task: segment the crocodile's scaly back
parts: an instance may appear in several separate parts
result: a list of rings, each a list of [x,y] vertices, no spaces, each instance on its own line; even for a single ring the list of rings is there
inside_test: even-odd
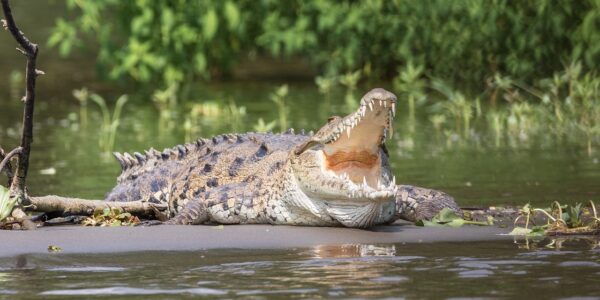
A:
[[[174,195],[184,201],[192,197],[180,197],[184,195],[204,193],[212,188],[239,182],[253,183],[259,187],[265,179],[270,177],[281,171],[289,151],[295,146],[305,141],[308,137],[302,133],[297,135],[291,130],[281,134],[262,133],[228,134],[217,136],[211,139],[200,139],[195,142],[174,147],[161,152],[151,149],[142,154],[137,152],[132,155],[128,154],[114,153],[122,168],[122,172],[117,180],[118,184],[113,189],[106,198],[110,201],[128,201],[145,200],[158,204],[166,200],[165,197]]]

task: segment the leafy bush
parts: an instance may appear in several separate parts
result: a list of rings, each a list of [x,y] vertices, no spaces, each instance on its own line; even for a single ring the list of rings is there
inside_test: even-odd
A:
[[[107,0],[87,1],[67,0],[68,7],[76,13],[72,19],[58,19],[48,44],[58,47],[63,56],[71,53],[74,46],[84,45],[83,38],[91,38],[97,42],[99,64],[106,69],[110,79],[129,78],[138,82],[158,82],[167,87],[174,84],[217,75],[226,75],[242,60],[259,56],[284,57],[302,57],[317,67],[322,75],[331,76],[361,70],[366,78],[378,79],[394,77],[398,67],[409,62],[425,66],[425,74],[439,78],[452,78],[453,85],[459,82],[484,86],[485,79],[499,73],[530,82],[534,77],[546,77],[563,68],[564,63],[581,60],[585,69],[594,69],[600,62],[600,1],[560,1],[542,0],[538,1],[478,0],[452,1],[441,0],[411,1],[390,0],[354,1],[291,0],[191,1],[143,0],[129,1]]]

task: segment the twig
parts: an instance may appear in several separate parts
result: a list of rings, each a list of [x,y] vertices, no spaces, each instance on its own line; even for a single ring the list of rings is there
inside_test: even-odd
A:
[[[0,167],[0,174],[2,173],[2,169],[4,169],[6,172],[8,178],[8,182],[7,186],[10,186],[12,181],[13,175],[14,177],[12,165],[10,162],[10,161],[11,160],[7,161],[4,167]],[[6,155],[3,149],[0,146],[0,160],[2,161],[5,159]],[[1,166],[1,162],[0,164]]]
[[[20,154],[22,152],[22,148],[21,147],[17,147],[11,151],[7,154],[4,154],[4,152],[1,148],[0,150],[2,161],[0,161],[0,173],[6,168],[8,176],[12,178],[12,167],[10,164],[10,160],[11,160],[13,156]]]
[[[21,150],[18,156],[16,174],[13,178],[11,185],[11,193],[21,196],[21,199],[26,199],[25,194],[26,179],[28,170],[31,145],[33,138],[33,119],[35,96],[35,87],[37,74],[36,69],[36,60],[38,52],[38,46],[30,41],[17,26],[12,15],[8,0],[1,0],[2,7],[6,21],[2,22],[4,26],[11,34],[17,42],[24,50],[27,58],[26,71],[26,89],[24,99],[25,105],[23,115],[23,125],[20,146]]]

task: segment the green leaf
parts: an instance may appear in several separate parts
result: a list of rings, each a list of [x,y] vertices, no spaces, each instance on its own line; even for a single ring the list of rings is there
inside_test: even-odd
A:
[[[203,22],[203,35],[205,39],[206,40],[210,40],[213,38],[217,31],[218,27],[218,18],[216,13],[214,9],[210,9],[203,17],[202,24]]]
[[[0,186],[0,221],[4,220],[6,217],[10,216],[14,207],[17,202],[18,198],[17,197],[11,198],[9,189],[5,188],[4,186]]]
[[[531,233],[532,230],[528,228],[520,227],[516,227],[507,235],[520,236],[526,236]]]
[[[229,29],[232,30],[236,28],[238,26],[239,22],[240,14],[236,4],[230,1],[227,1],[224,6],[224,10],[226,19],[227,20]]]
[[[446,207],[441,210],[432,220],[434,222],[441,223],[445,223],[450,222],[457,219],[462,219],[461,217],[457,215],[454,211],[449,208]]]

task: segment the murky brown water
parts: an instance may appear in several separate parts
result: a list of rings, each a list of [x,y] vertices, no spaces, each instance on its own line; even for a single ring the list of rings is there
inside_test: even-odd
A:
[[[15,258],[0,259],[0,298],[13,299],[45,296],[52,299],[106,297],[113,299],[147,298],[168,299],[203,296],[207,297],[256,299],[273,298],[410,298],[472,298],[506,298],[563,299],[575,297],[593,299],[600,297],[600,244],[596,241],[573,240],[560,243],[545,241],[540,244],[530,243],[530,249],[525,249],[523,240],[517,244],[504,241],[495,242],[325,246],[308,249],[268,250],[215,250],[192,252],[148,252],[128,254],[88,255],[25,255]]]

